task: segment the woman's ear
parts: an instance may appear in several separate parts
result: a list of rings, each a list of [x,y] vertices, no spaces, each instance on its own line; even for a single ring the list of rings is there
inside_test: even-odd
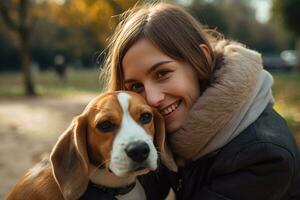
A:
[[[160,158],[163,164],[169,169],[176,172],[178,171],[178,168],[174,160],[173,154],[172,153],[166,141],[166,137],[164,121],[163,117],[160,114],[157,110],[154,110],[154,119],[155,131],[154,142],[158,151],[160,152]]]
[[[86,141],[87,127],[86,116],[80,116],[75,118],[70,126],[60,137],[58,141],[52,150],[50,157],[50,163],[51,161],[53,175],[64,197],[64,199],[69,200],[79,199],[80,197],[85,191],[87,187],[89,179],[88,178],[89,173],[88,166],[88,159]]]
[[[201,44],[199,45],[202,51],[205,55],[209,65],[213,64],[212,63],[212,56],[210,52],[209,47],[205,44]]]

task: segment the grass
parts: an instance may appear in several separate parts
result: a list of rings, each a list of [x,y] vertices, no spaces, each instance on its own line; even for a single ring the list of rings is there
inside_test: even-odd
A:
[[[61,96],[72,95],[82,93],[100,93],[102,90],[102,85],[99,79],[99,70],[95,69],[85,70],[79,70],[69,69],[67,73],[67,77],[65,81],[60,80],[56,74],[52,71],[47,71],[34,74],[34,81],[36,86],[36,90],[38,95],[45,96]],[[24,92],[22,76],[20,73],[2,73],[0,76],[0,97],[20,97],[24,95]]]
[[[62,96],[89,93],[100,93],[102,90],[102,85],[99,79],[99,72],[97,69],[83,70],[79,70],[69,69],[68,74],[67,81],[61,81],[53,71],[49,71],[38,73],[34,77],[38,94],[44,96]],[[277,72],[272,74],[274,78],[273,94],[275,98],[275,108],[287,121],[293,132],[300,135],[300,74],[292,73],[281,73]],[[22,78],[20,73],[2,73],[0,76],[0,97],[18,97],[22,98],[23,94]]]
[[[273,93],[276,101],[275,104],[275,109],[287,120],[288,124],[294,133],[300,135],[300,74],[292,73],[273,73],[274,80],[275,80],[273,88]]]

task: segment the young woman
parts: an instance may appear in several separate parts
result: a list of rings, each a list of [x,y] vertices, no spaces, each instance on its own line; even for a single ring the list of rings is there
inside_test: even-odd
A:
[[[142,177],[141,181],[148,199],[164,199],[171,187],[174,191],[177,199],[198,199],[273,200],[300,199],[300,156],[296,143],[283,118],[277,114],[272,107],[274,102],[271,91],[273,79],[269,73],[263,70],[262,62],[260,54],[236,42],[226,40],[216,36],[215,32],[206,30],[189,14],[180,7],[164,3],[157,3],[140,7],[129,12],[119,25],[112,37],[105,66],[106,74],[109,78],[108,85],[108,90],[130,90],[141,94],[147,100],[148,104],[156,108],[162,115],[165,121],[168,143],[174,157],[175,163],[171,158],[163,162],[159,172]]]

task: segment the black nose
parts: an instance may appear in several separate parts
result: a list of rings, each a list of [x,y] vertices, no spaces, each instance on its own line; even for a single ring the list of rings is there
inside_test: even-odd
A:
[[[147,143],[138,141],[140,142],[135,142],[131,143],[126,147],[125,151],[128,156],[134,161],[140,163],[147,159],[148,155],[149,155],[150,149]]]

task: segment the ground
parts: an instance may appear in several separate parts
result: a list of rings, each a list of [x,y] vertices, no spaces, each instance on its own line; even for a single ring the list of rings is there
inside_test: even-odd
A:
[[[95,95],[93,94],[87,94],[89,95],[84,95],[68,97],[47,97],[7,99],[0,99],[0,175],[2,181],[0,183],[0,199],[4,199],[6,194],[16,182],[19,177],[34,163],[38,161],[44,156],[48,154],[55,143],[58,137],[68,126],[75,115],[80,114],[85,106]]]

